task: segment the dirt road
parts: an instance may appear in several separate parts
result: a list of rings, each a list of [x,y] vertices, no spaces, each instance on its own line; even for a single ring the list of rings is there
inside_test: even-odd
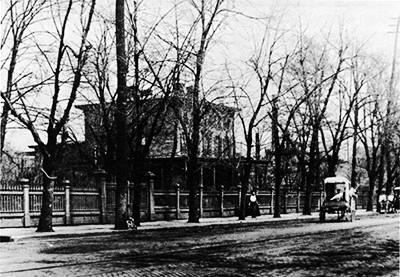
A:
[[[315,220],[297,220],[282,222],[267,222],[242,225],[238,224],[228,226],[185,228],[170,230],[138,231],[115,234],[66,237],[39,238],[0,244],[0,276],[395,276],[399,276],[399,214],[393,215],[379,215],[360,218],[353,222],[336,222],[333,217],[323,224]]]

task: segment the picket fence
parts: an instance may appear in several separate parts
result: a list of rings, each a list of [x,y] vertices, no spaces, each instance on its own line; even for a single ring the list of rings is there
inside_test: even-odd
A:
[[[95,172],[96,178],[96,186],[83,190],[71,189],[70,181],[63,181],[61,185],[56,185],[54,191],[53,218],[53,225],[105,224],[114,223],[115,205],[115,193],[116,185],[112,183],[106,183],[104,171]],[[174,190],[154,190],[154,175],[148,173],[145,183],[136,185],[129,183],[128,198],[128,212],[131,212],[134,190],[141,189],[141,218],[142,222],[149,221],[183,219],[188,218],[189,206],[189,191],[181,190],[178,184]],[[7,190],[2,188],[0,192],[0,227],[28,227],[37,226],[42,202],[42,192],[40,187],[31,185],[27,179],[21,179],[19,185]],[[198,194],[199,216],[204,218],[211,217],[223,217],[236,216],[240,199],[240,186],[234,191],[224,191],[223,187],[218,191],[204,191],[201,186]],[[303,192],[288,192],[284,191],[281,196],[281,214],[302,212],[305,196]],[[274,191],[257,191],[261,214],[273,214],[274,204]],[[312,211],[318,211],[322,200],[322,192],[312,193]],[[364,208],[366,204],[366,197],[362,194],[358,200],[358,208]]]

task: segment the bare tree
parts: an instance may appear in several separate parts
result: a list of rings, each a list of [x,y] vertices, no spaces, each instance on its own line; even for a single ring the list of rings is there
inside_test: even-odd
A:
[[[30,40],[35,34],[32,27],[41,20],[43,20],[43,16],[41,13],[47,6],[46,1],[40,0],[13,0],[5,2],[3,6],[4,15],[1,20],[2,30],[1,50],[2,54],[1,69],[3,75],[3,70],[7,76],[5,84],[1,89],[2,95],[8,99],[16,99],[18,89],[22,89],[20,84],[24,83],[32,89],[41,84],[43,80],[40,80],[38,84],[31,79],[32,83],[29,84],[27,80],[29,80],[32,74],[28,70],[24,70],[20,64],[26,63],[26,53],[29,46],[25,43]],[[0,163],[1,163],[10,110],[11,109],[7,101],[3,101],[0,123]]]
[[[339,86],[338,92],[334,95],[336,99],[331,101],[336,103],[335,104],[336,109],[329,109],[333,112],[326,114],[321,126],[320,127],[320,131],[323,148],[325,152],[323,156],[326,158],[327,166],[327,176],[335,176],[336,172],[343,143],[350,138],[351,134],[349,130],[350,117],[357,100],[357,96],[362,86],[358,88],[355,92],[349,91],[345,85],[341,84]]]
[[[359,138],[364,150],[364,158],[361,165],[364,167],[367,172],[369,184],[367,211],[373,211],[373,199],[375,188],[377,188],[376,193],[380,194],[383,188],[384,170],[384,155],[381,151],[384,135],[384,114],[385,108],[384,104],[385,78],[385,66],[376,60],[372,63],[373,67],[370,67],[369,73],[376,72],[368,82],[366,91],[360,103],[361,117],[359,120]]]
[[[395,92],[399,90],[399,81],[398,74],[396,74],[397,52],[398,37],[400,30],[400,17],[397,18],[396,32],[394,46],[394,50],[391,71],[387,93],[387,103],[385,125],[384,123],[385,130],[384,141],[382,145],[382,151],[384,152],[386,160],[386,166],[387,182],[386,187],[389,194],[392,191],[395,179],[400,177],[399,162],[399,152],[398,133],[400,113],[399,105],[400,100],[397,93]]]
[[[351,173],[351,183],[353,187],[357,187],[357,182],[359,175],[357,171],[358,162],[357,157],[357,148],[359,137],[358,139],[359,125],[360,99],[359,95],[361,91],[366,83],[366,75],[363,71],[361,67],[359,59],[356,57],[354,57],[351,62],[352,63],[351,70],[351,77],[353,82],[349,84],[351,88],[353,86],[355,95],[354,100],[353,118],[351,118],[351,122],[353,127],[352,146],[352,150]]]
[[[239,206],[239,220],[245,219],[246,203],[246,194],[249,188],[250,175],[253,167],[254,154],[258,155],[254,150],[254,138],[260,130],[265,128],[268,117],[272,123],[272,144],[274,156],[275,203],[274,217],[280,217],[280,190],[283,177],[282,170],[283,165],[282,161],[282,157],[285,146],[286,135],[279,136],[280,131],[287,132],[287,127],[292,118],[290,115],[286,124],[279,122],[277,102],[280,97],[284,97],[293,87],[287,86],[286,71],[293,57],[293,53],[282,53],[279,49],[283,47],[285,32],[281,29],[279,20],[283,17],[270,17],[264,24],[264,32],[259,45],[257,47],[247,65],[251,68],[252,72],[250,80],[241,80],[246,85],[233,84],[234,90],[234,98],[239,111],[238,115],[244,135],[245,147],[245,154],[243,166],[243,173],[241,177],[241,202]],[[258,83],[256,93],[252,93],[253,78]]]
[[[165,48],[159,49],[160,45],[154,42],[158,38],[162,38],[162,34],[157,34],[157,29],[164,17],[151,24],[139,24],[140,8],[140,3],[133,1],[133,6],[130,2],[125,4],[126,9],[125,13],[126,23],[124,32],[126,47],[126,56],[125,60],[127,69],[126,80],[126,120],[128,167],[128,179],[134,182],[135,186],[132,215],[136,225],[140,226],[141,185],[145,168],[145,160],[149,155],[153,141],[163,128],[166,115],[168,111],[169,97],[174,89],[174,85],[176,69],[174,63],[169,60],[169,55],[173,46],[167,44]],[[102,32],[97,40],[92,42],[93,46],[90,65],[85,75],[86,79],[95,93],[95,100],[87,99],[91,104],[82,108],[91,110],[87,115],[102,120],[103,124],[99,127],[97,121],[89,122],[92,147],[98,149],[99,166],[105,169],[109,177],[116,176],[115,155],[116,123],[116,113],[118,113],[116,94],[113,90],[114,80],[111,75],[114,65],[109,43],[114,37],[108,33],[111,25],[108,20],[104,19]]]
[[[185,75],[194,84],[190,92],[190,104],[187,111],[180,111],[179,106],[176,105],[175,114],[180,123],[188,154],[187,171],[187,183],[189,187],[189,215],[188,222],[195,223],[199,222],[198,204],[196,195],[199,187],[199,175],[200,169],[198,161],[199,153],[199,147],[201,136],[200,132],[202,120],[207,113],[207,107],[208,103],[206,97],[208,91],[204,87],[204,70],[207,53],[209,50],[215,34],[227,16],[228,11],[225,6],[228,1],[220,0],[207,0],[195,1],[189,0],[188,4],[194,15],[194,19],[187,31],[184,28],[180,29],[178,24],[183,23],[177,21],[176,36],[182,37],[180,44],[176,46],[179,50],[178,64],[177,69],[184,69],[176,77],[177,84],[185,80],[179,76]],[[183,64],[180,63],[183,56],[190,58]],[[181,33],[184,33],[183,38]]]
[[[67,138],[66,126],[68,122],[70,113],[78,92],[81,82],[82,71],[87,61],[87,39],[91,24],[96,1],[92,0],[89,4],[72,1],[56,2],[49,6],[49,11],[52,16],[49,23],[45,25],[41,35],[35,37],[34,45],[37,50],[38,59],[31,61],[30,66],[31,70],[37,70],[34,63],[41,69],[40,74],[35,74],[39,80],[52,80],[49,85],[42,84],[34,90],[34,95],[28,95],[29,90],[25,91],[20,87],[17,91],[17,98],[11,98],[2,92],[1,96],[10,108],[10,112],[25,128],[29,130],[43,158],[42,169],[44,174],[42,204],[41,213],[37,232],[52,232],[52,222],[55,173],[63,152],[63,143]],[[80,16],[81,28],[78,35],[69,33],[69,29],[76,21],[73,13],[75,6],[79,6],[82,12],[75,16]],[[51,96],[49,108],[39,108],[31,104],[38,96],[43,104],[47,101],[43,97],[48,94]],[[41,136],[43,130],[47,140]],[[76,36],[78,36],[78,43],[73,43],[77,41]]]
[[[373,207],[373,198],[377,177],[382,170],[383,165],[379,164],[383,161],[379,159],[379,150],[382,142],[380,126],[379,107],[377,102],[371,102],[367,105],[363,105],[363,118],[360,125],[362,124],[362,129],[359,133],[360,137],[360,140],[364,147],[365,155],[365,168],[367,172],[369,179],[369,189],[368,196],[367,211],[372,211]],[[377,193],[380,194],[382,187],[378,187]]]
[[[171,95],[176,88],[175,81],[176,67],[179,63],[171,62],[169,54],[174,50],[173,46],[169,44],[165,45],[165,34],[159,33],[157,27],[162,24],[165,17],[174,9],[166,11],[164,15],[151,24],[146,24],[139,25],[139,20],[141,9],[141,2],[134,2],[132,6],[128,5],[129,9],[129,28],[127,28],[128,52],[131,59],[128,59],[132,68],[133,73],[130,79],[132,84],[129,91],[130,101],[128,132],[130,152],[130,156],[134,170],[131,177],[135,184],[132,215],[135,221],[135,224],[140,225],[141,188],[140,184],[143,180],[145,173],[145,162],[151,153],[153,143],[161,132],[167,128],[165,123],[169,118],[173,111],[169,108],[171,100]],[[166,47],[159,50],[160,44]],[[157,39],[162,41],[162,43],[156,43]]]
[[[332,95],[337,88],[337,84],[339,75],[344,69],[344,62],[346,59],[346,51],[348,46],[341,42],[337,47],[328,47],[332,45],[328,42],[322,45],[317,45],[312,40],[302,37],[299,46],[299,51],[298,68],[295,72],[295,78],[301,83],[301,87],[305,95],[310,95],[307,104],[307,111],[309,114],[309,121],[307,125],[311,127],[311,138],[309,152],[308,175],[306,182],[306,199],[303,214],[311,214],[311,195],[313,187],[316,185],[319,168],[319,134],[322,122],[325,116],[326,111]]]
[[[86,138],[87,147],[92,150],[92,154],[86,154],[92,165],[103,169],[107,172],[107,180],[111,182],[111,177],[114,173],[115,141],[115,122],[113,118],[116,105],[116,93],[114,84],[115,60],[115,56],[113,56],[113,49],[115,42],[115,35],[113,31],[114,26],[110,21],[105,18],[101,18],[99,26],[100,32],[96,37],[91,39],[92,46],[88,60],[88,64],[83,73],[86,81],[94,96],[87,93],[81,94],[89,104],[80,106],[89,118],[87,119],[88,127]],[[102,125],[96,119],[101,118]],[[89,109],[88,113],[85,109]]]

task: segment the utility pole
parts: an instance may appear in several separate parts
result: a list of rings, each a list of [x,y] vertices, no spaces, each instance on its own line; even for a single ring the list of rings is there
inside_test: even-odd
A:
[[[395,36],[393,57],[392,64],[392,70],[389,82],[388,98],[387,107],[387,111],[385,124],[384,139],[382,146],[382,155],[385,155],[386,161],[386,166],[387,180],[386,189],[389,194],[392,188],[394,179],[393,177],[394,173],[392,167],[390,140],[389,138],[392,131],[393,117],[392,112],[392,106],[396,100],[395,95],[396,95],[395,91],[394,84],[396,73],[396,68],[397,48],[399,31],[400,23],[400,15],[397,19],[397,25],[390,25],[396,27]],[[388,33],[393,33],[392,31]]]
[[[394,79],[396,66],[397,51],[398,37],[400,30],[400,15],[397,19],[397,24],[395,25],[389,25],[392,26],[396,26],[396,31],[394,32],[388,32],[391,33],[395,33],[395,39],[394,48],[392,65],[392,69],[389,87],[391,95],[393,92]],[[392,94],[391,96],[393,96]]]
[[[125,27],[124,23],[125,13],[125,0],[116,0],[115,5],[116,11],[115,15],[116,19],[115,23],[116,31],[116,43],[117,65],[117,96],[116,105],[117,109],[115,114],[116,132],[116,178],[117,180],[115,200],[115,229],[127,229],[128,227],[126,221],[128,218],[127,212],[128,200],[128,160],[127,151],[128,147],[127,136],[127,100],[126,77],[128,70],[126,61],[125,38]]]

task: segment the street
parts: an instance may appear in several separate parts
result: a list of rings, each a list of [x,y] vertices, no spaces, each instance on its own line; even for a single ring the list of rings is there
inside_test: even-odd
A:
[[[33,238],[20,241],[0,244],[0,276],[399,276],[399,214],[382,214],[359,217],[353,222],[342,221],[337,223],[335,216],[328,217],[326,223],[319,223],[317,219],[268,222],[257,222],[257,219],[249,219],[247,223],[222,226],[203,226],[187,228],[145,231],[137,230],[113,234],[95,235],[91,234],[81,235]]]

